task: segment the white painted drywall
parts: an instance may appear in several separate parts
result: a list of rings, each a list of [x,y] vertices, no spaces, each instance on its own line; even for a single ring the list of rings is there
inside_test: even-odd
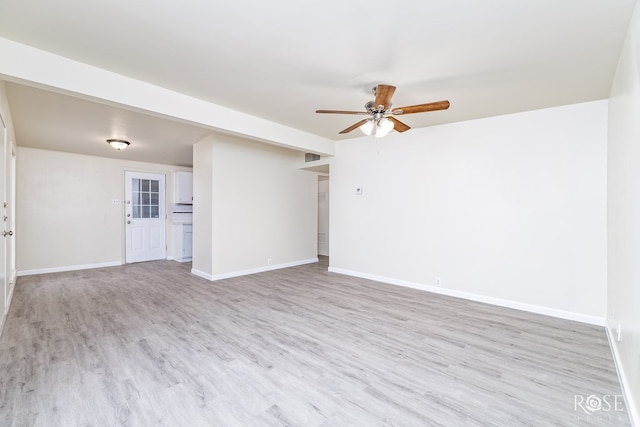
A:
[[[190,169],[164,165],[128,161],[29,148],[18,147],[17,158],[17,258],[19,275],[42,271],[53,271],[124,263],[124,220],[123,207],[125,170],[166,173],[167,203],[167,243],[171,254],[171,205],[173,198],[173,171]],[[118,204],[113,204],[114,199],[118,199]]]
[[[212,165],[213,161],[213,136],[208,136],[194,145],[193,150],[193,210],[192,273],[211,279],[212,271],[212,193],[213,171]]]
[[[209,221],[198,212],[194,214],[194,239],[203,239],[194,241],[194,267],[201,275],[215,279],[268,269],[272,267],[292,265],[317,259],[316,235],[317,227],[317,177],[315,173],[299,170],[300,157],[298,152],[239,139],[217,136],[212,139],[196,143],[194,156],[210,156],[212,173],[211,182],[211,246],[206,253],[197,254],[195,250],[202,251],[207,238],[198,235],[206,228],[199,229],[199,223]],[[194,158],[194,212],[199,205],[197,199],[208,197],[199,190],[208,188],[199,180],[208,178],[208,172],[200,169],[208,166],[208,161]],[[206,271],[207,257],[211,257],[211,271]]]
[[[640,10],[637,6],[628,30],[626,40],[612,88],[609,103],[608,183],[608,323],[621,378],[627,390],[627,399],[636,425],[640,426]],[[621,325],[621,341],[617,343],[616,330]]]
[[[485,301],[503,301],[515,306],[603,324],[606,310],[606,166],[607,100],[412,130],[404,134],[393,133],[384,138],[366,137],[339,142],[331,166],[331,270],[421,287],[434,286],[436,277],[441,278],[441,286],[451,294],[476,296]],[[363,195],[355,195],[360,186]]]
[[[158,114],[199,124],[211,129],[241,135],[248,138],[254,138],[267,143],[328,155],[333,154],[334,141],[208,102],[141,81],[76,61],[0,37],[0,74],[7,80],[11,80],[78,96],[117,106],[124,106],[135,111]]]

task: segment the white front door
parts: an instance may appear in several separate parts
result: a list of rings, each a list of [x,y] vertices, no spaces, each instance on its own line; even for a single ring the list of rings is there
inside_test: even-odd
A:
[[[125,171],[125,213],[126,243],[125,258],[127,263],[166,259],[166,242],[165,189],[165,174],[144,173]]]

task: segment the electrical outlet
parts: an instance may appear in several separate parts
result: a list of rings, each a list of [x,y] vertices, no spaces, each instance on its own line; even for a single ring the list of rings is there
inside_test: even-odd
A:
[[[620,342],[622,338],[622,329],[621,324],[618,324],[616,331],[617,339],[618,342]]]
[[[436,277],[435,280],[435,285],[439,287],[443,286],[442,285],[442,282],[441,277]]]

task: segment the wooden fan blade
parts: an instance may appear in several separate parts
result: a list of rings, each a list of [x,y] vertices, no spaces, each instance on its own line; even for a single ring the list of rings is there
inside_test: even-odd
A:
[[[394,124],[394,129],[398,132],[404,132],[412,128],[409,127],[409,126],[393,117],[388,117],[388,119],[392,121]]]
[[[338,114],[349,114],[362,115],[366,115],[370,113],[366,112],[347,111],[337,110],[316,110],[316,113]]]
[[[449,108],[450,104],[446,99],[445,101],[434,102],[430,103],[411,106],[396,108],[390,112],[395,115],[409,114],[441,110],[445,110]]]
[[[366,122],[367,122],[368,119],[364,119],[345,129],[339,132],[339,134],[344,134],[348,133],[361,126]]]
[[[388,109],[391,103],[391,99],[397,87],[392,86],[379,84],[376,90],[376,96],[374,108],[378,110],[378,107],[382,105],[384,110]]]

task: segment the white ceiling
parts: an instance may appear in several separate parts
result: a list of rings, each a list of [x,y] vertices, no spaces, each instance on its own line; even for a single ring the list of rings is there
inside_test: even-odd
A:
[[[7,90],[13,122],[17,133],[18,145],[59,151],[72,152],[98,156],[181,166],[191,166],[193,162],[192,155],[192,145],[210,134],[209,130],[145,114],[22,85],[6,83]],[[107,138],[125,139],[131,141],[133,145],[125,151],[119,152],[110,147],[106,142]]]
[[[315,109],[363,110],[364,103],[373,98],[369,90],[378,83],[394,84],[398,88],[392,101],[395,107],[449,99],[451,109],[402,117],[409,126],[418,127],[606,98],[609,90],[635,0],[428,0],[396,1],[326,0],[322,2],[275,0],[264,2],[185,0],[179,2],[164,0],[67,0],[55,3],[49,0],[1,0],[0,5],[0,37],[31,46],[324,137],[338,139],[338,131],[359,120],[358,116],[316,115]],[[209,130],[11,83],[8,92],[19,145],[83,152],[90,138],[101,140],[112,136],[113,124],[156,151],[138,150],[146,161],[190,165],[190,146]],[[356,130],[346,137],[361,136]]]

